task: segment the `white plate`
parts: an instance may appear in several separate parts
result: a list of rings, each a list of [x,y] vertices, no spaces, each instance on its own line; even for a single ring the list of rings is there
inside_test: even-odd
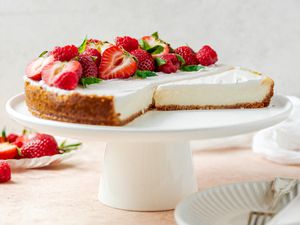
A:
[[[66,123],[42,119],[32,116],[28,110],[24,99],[24,94],[19,94],[8,101],[6,105],[6,109],[10,116],[18,122],[28,127],[38,130],[42,130],[62,136],[67,133],[69,137],[78,139],[82,138],[103,141],[129,141],[127,140],[152,141],[163,140],[167,141],[182,140],[191,140],[231,136],[259,130],[276,124],[286,119],[289,115],[292,109],[292,104],[285,96],[275,95],[272,99],[270,107],[259,109],[237,109],[215,110],[194,110],[172,111],[151,111],[142,116],[125,126],[120,127],[106,126]]]
[[[80,146],[77,150],[74,150],[66,153],[53,155],[54,156],[47,156],[36,158],[30,158],[16,159],[2,160],[8,162],[11,168],[14,169],[25,169],[38,168],[45,167],[51,165],[55,165],[59,164],[65,160],[70,158],[80,150]],[[59,137],[55,137],[56,141],[57,139],[58,144],[65,140],[66,140],[66,138]],[[74,140],[67,139],[68,144],[74,143],[78,143],[78,141]]]
[[[266,193],[270,187],[270,182],[249,182],[247,183],[241,183],[222,186],[208,189],[191,195],[178,204],[175,211],[175,216],[176,222],[180,225],[247,225],[248,216],[250,211],[264,211],[267,207],[263,200]],[[282,202],[285,204],[288,202]]]

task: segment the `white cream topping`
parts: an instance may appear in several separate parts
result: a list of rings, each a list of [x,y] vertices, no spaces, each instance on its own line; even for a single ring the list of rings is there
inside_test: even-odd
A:
[[[258,75],[250,71],[238,68],[235,69],[216,74],[212,74],[211,76],[201,77],[183,81],[178,81],[170,82],[165,84],[159,85],[154,94],[155,106],[172,105],[179,105],[183,106],[194,105],[233,105],[239,103],[248,103],[261,102],[270,91],[270,85],[267,85],[263,82],[268,78],[262,75]]]

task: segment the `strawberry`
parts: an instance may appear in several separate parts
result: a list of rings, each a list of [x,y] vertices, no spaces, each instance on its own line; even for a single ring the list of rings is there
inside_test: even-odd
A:
[[[218,61],[218,57],[217,54],[210,46],[206,45],[200,49],[196,55],[197,58],[199,63],[204,66],[208,66],[214,64]]]
[[[64,62],[56,61],[50,64],[49,64],[43,69],[42,74],[42,78],[44,82],[50,86],[52,86],[63,89],[68,90],[73,90],[78,86],[78,82],[82,74],[82,69],[81,65],[78,61],[74,61]]]
[[[117,46],[120,47],[124,48],[126,51],[130,52],[138,48],[139,46],[138,40],[134,38],[132,38],[128,36],[123,36],[125,37],[116,37],[116,41],[115,41]]]
[[[53,49],[50,53],[54,58],[55,60],[64,61],[69,61],[77,56],[78,56],[78,48],[74,45],[65,45],[67,46],[60,47],[58,46]]]
[[[189,46],[183,46],[176,48],[174,51],[174,52],[182,57],[185,61],[185,65],[195,65],[199,64],[197,59],[196,54]]]
[[[20,154],[23,158],[35,158],[45,156],[49,156],[57,154],[59,154],[59,149],[56,141],[54,137],[50,135],[46,134],[38,134],[25,143],[21,149]]]
[[[81,64],[82,68],[82,77],[98,77],[98,68],[96,64],[90,56],[86,56],[82,54],[78,58],[78,62]],[[96,49],[93,50],[97,51]]]
[[[7,162],[3,161],[4,162],[0,162],[0,183],[3,183],[9,181],[11,178],[11,170],[9,164]]]
[[[104,51],[102,55],[102,59],[99,68],[99,74],[100,78],[105,79],[112,79],[117,78],[121,79],[128,78],[134,74],[137,69],[137,64],[133,57],[128,53],[123,51],[123,50],[116,46],[113,46],[108,48]]]
[[[171,48],[169,44],[164,41],[160,39],[157,32],[156,32],[149,36],[145,36],[141,38],[141,48],[145,50],[150,51],[148,50],[157,46],[161,46],[163,50],[158,53],[154,52],[151,53],[153,57],[158,57],[162,55],[168,54],[171,50]]]
[[[36,59],[27,65],[25,72],[28,78],[32,79],[33,80],[40,81],[41,79],[41,73],[43,68],[47,65],[55,61],[53,56],[48,56],[50,57],[40,57]]]
[[[161,62],[159,66],[158,64],[158,71],[160,71],[166,73],[175,73],[180,67],[180,63],[176,55],[177,54],[171,53],[167,54],[166,54],[159,57],[159,58]]]
[[[17,146],[13,144],[7,143],[7,142],[5,143],[1,143],[0,146],[0,159],[4,160],[7,159],[11,159],[16,158],[14,157],[18,154],[17,150]]]
[[[95,62],[97,66],[99,66],[101,59],[101,54],[97,49],[89,47],[87,47],[83,53],[80,55],[87,56],[92,57],[92,58]]]
[[[7,141],[10,143],[12,143],[16,141],[16,140],[19,136],[16,134],[12,133],[7,136]]]
[[[145,70],[154,71],[155,69],[155,65],[154,60],[151,55],[151,54],[146,51],[142,49],[137,49],[129,53],[132,55],[137,59],[138,63],[138,69],[141,70]]]

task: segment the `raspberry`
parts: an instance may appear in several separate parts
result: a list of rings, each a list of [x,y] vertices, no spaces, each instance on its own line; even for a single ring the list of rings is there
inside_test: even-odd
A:
[[[11,178],[11,171],[10,167],[8,163],[3,161],[4,162],[0,162],[0,183],[3,183],[9,181]]]
[[[19,136],[13,133],[12,133],[8,135],[7,138],[8,142],[11,143],[15,142]]]
[[[116,37],[116,45],[119,47],[123,47],[126,51],[130,52],[138,48],[139,45],[137,39],[129,37],[130,36],[126,36],[122,37]]]
[[[154,61],[151,55],[151,54],[144,50],[141,49],[137,49],[131,52],[131,54],[137,59],[138,63],[138,69],[141,70],[146,70],[153,71],[155,70],[155,66]]]
[[[85,51],[80,55],[85,56],[87,56],[92,57],[95,62],[97,66],[99,66],[101,59],[101,55],[99,51],[97,49],[93,48],[87,47]]]
[[[158,67],[158,71],[160,71],[166,73],[175,73],[180,67],[180,63],[177,58],[176,55],[177,54],[171,53],[160,56],[159,58],[165,61],[166,63]]]
[[[206,45],[200,49],[196,55],[197,58],[199,63],[204,66],[208,66],[214,64],[218,61],[218,57],[217,54],[210,46]]]
[[[50,54],[53,55],[53,56],[55,60],[64,61],[69,61],[78,55],[78,48],[74,45],[66,45],[68,46],[58,47],[58,46],[53,49]]]
[[[97,77],[98,75],[98,68],[96,64],[90,56],[88,56],[81,54],[83,55],[80,55],[78,60],[80,63],[82,67],[82,77]]]
[[[196,59],[196,54],[190,47],[186,46],[182,46],[177,48],[173,51],[177,54],[181,56],[182,56],[182,57],[185,61],[185,65],[195,65],[199,64],[197,58]]]

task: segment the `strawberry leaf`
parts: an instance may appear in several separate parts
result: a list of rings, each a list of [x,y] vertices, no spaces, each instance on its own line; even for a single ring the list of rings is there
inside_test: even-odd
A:
[[[78,51],[80,54],[84,52],[86,48],[87,40],[87,36],[85,36],[85,38],[81,44],[78,48]]]
[[[194,71],[198,71],[205,68],[204,66],[196,65],[185,65],[187,66],[183,66],[179,69],[182,71],[190,72]]]
[[[160,45],[156,45],[156,46],[150,48],[146,50],[148,53],[153,54],[158,54],[162,52],[163,52],[164,48],[164,47]]]
[[[140,47],[144,50],[150,49],[151,48],[149,44],[145,41],[141,39],[140,38],[139,43]]]
[[[156,39],[160,39],[159,38],[158,32],[153,32],[155,33],[151,34],[152,37]]]
[[[7,137],[6,133],[6,129],[4,127],[1,133],[1,137],[5,140],[3,141],[6,141],[6,137]]]
[[[136,76],[140,78],[144,79],[148,77],[158,76],[157,75],[157,74],[151,71],[147,70],[142,70],[144,71],[139,70],[138,69],[135,73]]]
[[[156,56],[155,61],[157,65],[157,66],[161,66],[167,63],[166,62],[164,59],[157,57]]]
[[[184,65],[185,63],[185,61],[181,55],[177,54],[176,53],[177,60],[181,63],[179,64]]]
[[[44,51],[38,56],[41,57],[42,57],[48,53],[48,51]]]
[[[98,78],[94,77],[84,77],[80,79],[80,83],[83,87],[84,88],[88,87],[86,86],[88,85],[100,83],[102,80]]]

